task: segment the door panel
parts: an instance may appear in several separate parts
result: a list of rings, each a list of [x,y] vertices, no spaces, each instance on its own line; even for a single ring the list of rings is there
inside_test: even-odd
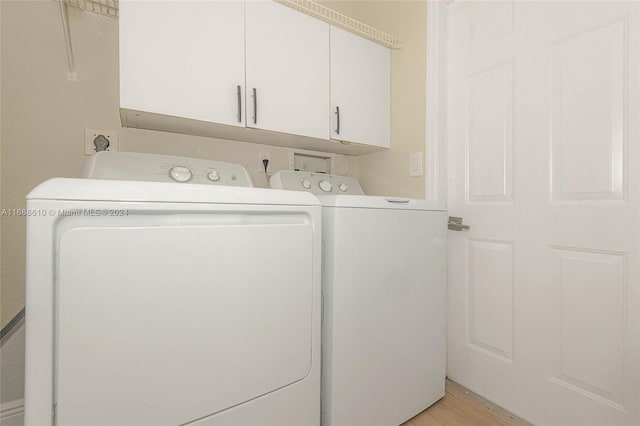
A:
[[[450,232],[449,273],[449,343],[448,376],[537,425],[640,424],[639,359],[640,328],[639,323],[638,246],[640,230],[638,205],[639,181],[638,167],[639,121],[639,2],[474,2],[456,1],[448,6],[448,104],[449,210],[472,227],[466,232]]]
[[[558,325],[559,351],[552,380],[556,383],[590,396],[602,398],[603,402],[609,401],[623,409],[624,378],[629,372],[624,358],[625,300],[626,281],[625,276],[626,254],[610,252],[581,250],[561,247],[554,248],[557,257],[555,267],[559,287],[554,296],[560,300],[556,318]]]
[[[622,199],[624,168],[623,160],[624,116],[624,43],[625,21],[621,19],[595,28],[588,29],[555,45],[552,49],[552,125],[553,161],[552,180],[554,200],[591,200]]]
[[[273,214],[260,224],[259,217],[247,218],[232,214],[218,216],[212,224],[188,225],[189,218],[176,216],[175,227],[160,223],[156,226],[79,227],[64,231],[59,240],[57,271],[55,393],[58,425],[170,425],[183,424],[245,402],[300,380],[308,374],[311,361],[312,269],[312,230],[309,224],[280,222]],[[274,261],[273,242],[278,241],[278,258],[286,261]]]
[[[469,135],[467,147],[468,170],[467,179],[467,201],[472,202],[512,202],[512,132],[513,66],[513,62],[509,61],[476,73],[470,77],[470,86]]]
[[[469,343],[479,350],[508,362],[512,361],[514,352],[513,319],[513,243],[507,242],[468,239],[469,275]]]

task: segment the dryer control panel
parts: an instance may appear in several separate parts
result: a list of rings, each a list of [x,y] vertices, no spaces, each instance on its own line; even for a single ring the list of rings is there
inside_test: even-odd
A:
[[[114,152],[98,152],[85,160],[83,172],[83,177],[95,179],[129,180],[140,181],[169,182],[249,187],[253,187],[252,180],[246,169],[238,164],[195,158],[124,152]]]
[[[365,195],[365,194],[358,181],[351,177],[301,171],[281,170],[274,174],[270,180],[270,186],[274,189],[279,189],[303,191],[307,191],[317,195]]]

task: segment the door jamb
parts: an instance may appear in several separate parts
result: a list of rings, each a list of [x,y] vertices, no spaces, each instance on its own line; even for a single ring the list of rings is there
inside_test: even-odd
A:
[[[427,155],[427,163],[428,171],[425,175],[425,187],[426,199],[439,202],[447,206],[447,106],[446,102],[447,96],[447,25],[448,17],[447,12],[448,6],[456,0],[427,0],[426,58],[426,130],[425,151]]]

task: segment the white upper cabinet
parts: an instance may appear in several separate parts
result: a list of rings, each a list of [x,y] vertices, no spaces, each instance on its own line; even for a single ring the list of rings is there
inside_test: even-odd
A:
[[[339,140],[377,146],[386,148],[390,147],[390,50],[387,48],[336,27],[331,27],[330,55],[331,59],[331,103],[332,119],[331,138]]]
[[[244,24],[244,2],[231,0],[219,1],[158,1],[120,0],[120,108],[237,126],[244,126],[245,37]]]
[[[274,2],[249,0],[246,4],[246,99],[247,105],[246,120],[247,126],[286,133],[325,139],[329,138],[330,115],[329,108],[329,24],[300,13],[290,8]]]
[[[172,132],[356,155],[389,148],[389,49],[276,2],[268,0],[120,0],[120,113],[123,126]]]

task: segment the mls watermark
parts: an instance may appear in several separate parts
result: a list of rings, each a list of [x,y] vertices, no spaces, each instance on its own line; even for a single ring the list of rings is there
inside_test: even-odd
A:
[[[68,217],[96,217],[113,216],[120,217],[129,215],[129,211],[126,209],[30,209],[25,208],[21,209],[0,209],[0,216],[31,217],[57,216]]]

